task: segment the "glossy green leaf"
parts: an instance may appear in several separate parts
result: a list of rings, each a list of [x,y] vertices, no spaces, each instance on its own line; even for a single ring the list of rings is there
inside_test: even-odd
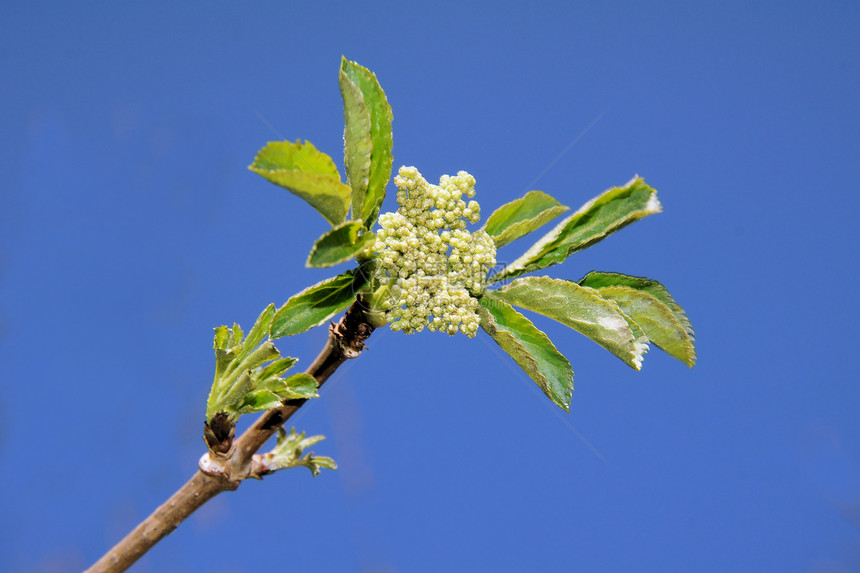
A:
[[[660,212],[662,208],[657,198],[656,191],[645,183],[643,179],[637,177],[623,187],[612,188],[588,202],[573,214],[561,221],[557,226],[538,241],[524,254],[496,275],[490,279],[490,283],[518,276],[562,262],[571,254],[595,243],[623,227],[648,215]]]
[[[353,186],[353,210],[352,219],[362,219],[366,228],[370,229],[374,223],[385,196],[386,187],[390,178],[393,163],[392,148],[393,144],[391,126],[393,117],[391,108],[375,74],[359,64],[342,57],[341,68],[341,82],[351,82],[362,94],[364,103],[370,115],[370,137],[372,147],[368,172],[366,190],[362,191],[363,177],[359,176],[357,186]],[[356,131],[355,135],[349,136],[356,138],[354,158],[349,160],[360,162],[355,168],[357,172],[362,173],[361,164],[363,156],[361,143],[367,135]],[[363,121],[356,120],[353,129],[358,130],[362,128]],[[347,115],[347,97],[344,97],[345,115]],[[352,169],[352,164],[348,163],[348,171]],[[346,88],[353,94],[352,88]]]
[[[536,328],[532,322],[505,302],[484,296],[478,309],[482,327],[504,351],[508,353],[514,360],[539,386],[550,399],[565,411],[569,411],[573,387],[573,372],[569,362],[554,346],[545,333]]]
[[[484,293],[488,296],[536,312],[560,322],[587,336],[620,358],[634,369],[640,370],[643,354],[649,349],[640,329],[629,324],[630,318],[624,315],[617,303],[602,297],[596,290],[568,281],[546,277],[523,277],[515,280],[501,289]]]
[[[326,218],[334,226],[344,221],[349,210],[351,191],[350,187],[342,182],[334,162],[329,156],[317,150],[311,142],[270,142],[259,152],[249,169],[304,199]]]
[[[344,105],[344,118],[345,122],[344,137],[344,160],[346,168],[347,180],[352,190],[353,218],[360,219],[362,215],[362,207],[365,201],[369,177],[373,145],[371,135],[371,115],[361,90],[349,77],[341,66],[339,73],[339,83]]]
[[[365,231],[361,221],[347,221],[333,228],[318,239],[313,246],[306,264],[310,267],[329,267],[351,259],[373,247],[376,238],[373,232]]]
[[[500,207],[486,220],[485,231],[492,237],[497,248],[501,247],[535,230],[569,209],[547,194],[540,191],[530,191],[524,196]]]
[[[673,298],[665,287],[657,281],[650,278],[631,276],[615,273],[592,271],[579,281],[580,285],[595,288],[607,286],[626,286],[647,292],[655,297],[668,307],[669,307],[677,319],[683,326],[690,339],[694,342],[695,336],[692,326],[684,310]]]
[[[683,310],[660,283],[646,278],[628,276],[612,273],[589,273],[580,283],[597,289],[601,296],[616,301],[623,312],[637,322],[651,341],[672,356],[691,367],[696,363],[694,331]]]
[[[299,334],[321,324],[335,315],[345,310],[354,300],[358,291],[367,280],[364,273],[347,272],[316,284],[291,297],[275,314],[270,335],[275,339],[285,336]]]

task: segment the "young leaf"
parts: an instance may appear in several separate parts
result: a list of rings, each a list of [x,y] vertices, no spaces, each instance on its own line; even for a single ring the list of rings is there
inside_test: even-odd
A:
[[[281,380],[279,377],[293,366],[299,359],[292,357],[284,357],[270,363],[261,370],[258,377],[261,382],[259,387],[271,389],[268,385],[268,381],[273,380]]]
[[[317,391],[319,384],[314,377],[306,373],[296,373],[285,379],[284,378],[285,388],[283,392],[290,398],[311,398],[318,397]]]
[[[534,326],[532,322],[508,304],[500,300],[489,299],[484,296],[478,309],[482,327],[504,351],[508,353],[515,361],[541,388],[550,399],[560,407],[569,412],[573,387],[573,372],[569,362],[555,347],[546,335]]]
[[[247,357],[263,340],[268,335],[275,312],[275,305],[272,303],[267,306],[258,318],[242,344],[242,349],[236,356],[235,360],[240,361]],[[234,332],[239,332],[240,338],[242,335],[241,330],[238,325],[234,325]]]
[[[306,264],[309,267],[329,267],[346,261],[366,251],[373,246],[376,238],[374,232],[368,231],[361,233],[364,229],[361,221],[348,221],[336,226],[319,238],[314,244]]]
[[[525,196],[500,207],[488,218],[484,229],[493,239],[496,247],[499,248],[537,229],[570,208],[561,204],[551,196],[540,191],[529,191]]]
[[[385,196],[386,187],[390,178],[393,161],[391,124],[393,116],[390,105],[375,75],[367,69],[355,62],[342,58],[340,75],[342,95],[345,91],[350,95],[344,96],[345,114],[350,141],[346,141],[347,151],[347,169],[351,176],[354,169],[357,174],[357,182],[350,181],[352,188],[352,218],[363,220],[365,228],[370,229],[374,223]],[[348,110],[348,98],[354,100],[355,88],[359,90],[370,116],[370,138],[372,147],[366,187],[362,184],[364,155],[362,143],[367,136],[366,132],[362,131],[364,122],[360,118],[354,121],[352,117],[353,113]],[[343,90],[345,82],[354,85]],[[355,160],[358,164],[353,166]]]
[[[623,187],[612,188],[588,202],[573,214],[561,221],[557,226],[538,241],[528,251],[490,279],[491,284],[507,278],[512,278],[562,262],[571,254],[595,243],[623,227],[648,215],[660,212],[662,208],[657,198],[656,191],[645,183],[643,179],[636,177]]]
[[[280,396],[282,400],[291,399],[306,399],[318,397],[317,391],[318,387],[318,383],[314,377],[305,373],[298,373],[285,378],[270,378],[260,383],[257,388],[268,390]]]
[[[281,398],[269,390],[258,390],[245,394],[242,402],[237,409],[237,413],[240,415],[262,411],[277,407],[281,405]]]
[[[315,456],[313,452],[304,453],[307,448],[326,438],[320,435],[305,438],[305,431],[298,435],[293,427],[288,434],[285,429],[279,428],[276,445],[270,452],[255,456],[260,464],[262,475],[289,468],[303,466],[308,468],[314,477],[318,476],[322,468],[337,469],[337,465],[333,459],[323,456]]]
[[[590,273],[580,282],[597,289],[602,297],[616,301],[624,313],[629,316],[639,324],[648,338],[667,353],[691,367],[695,364],[696,358],[694,333],[686,315],[660,283],[647,279],[607,273]]]
[[[487,291],[484,296],[536,312],[560,322],[587,336],[610,351],[636,370],[640,370],[643,355],[647,350],[647,341],[638,327],[632,327],[630,318],[624,315],[617,304],[600,296],[596,290],[568,281],[546,277],[527,277],[517,279],[499,290]]]
[[[328,220],[333,226],[345,221],[350,202],[351,188],[343,183],[332,159],[327,155],[319,151],[309,142],[302,143],[298,140],[294,143],[287,141],[268,143],[258,154],[249,169],[304,199]]]
[[[595,288],[600,288],[604,286],[626,286],[649,293],[655,297],[668,307],[682,325],[691,342],[695,341],[694,330],[683,308],[677,304],[666,288],[658,281],[642,277],[631,276],[615,273],[592,271],[579,281],[580,285]]]
[[[296,358],[282,356],[271,340],[262,340],[268,335],[275,312],[274,305],[269,305],[262,313],[246,338],[237,323],[231,328],[223,326],[216,329],[214,348],[216,356],[216,373],[207,402],[206,429],[204,436],[213,451],[224,452],[230,448],[233,425],[240,415],[276,407],[283,400],[299,397],[316,397],[316,380],[306,375],[294,376],[285,380],[279,377],[297,362]],[[310,386],[305,378],[311,378]]]
[[[348,307],[355,298],[358,290],[363,286],[367,279],[365,274],[352,271],[347,272],[316,284],[291,297],[275,314],[270,335],[274,339],[302,333],[324,322]]]

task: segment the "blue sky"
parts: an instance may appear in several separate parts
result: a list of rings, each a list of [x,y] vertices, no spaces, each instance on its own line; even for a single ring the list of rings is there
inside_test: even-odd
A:
[[[394,165],[415,165],[429,179],[464,169],[473,174],[484,213],[537,188],[573,207],[638,173],[659,191],[665,213],[638,222],[549,272],[573,280],[596,268],[662,280],[686,309],[697,331],[699,362],[692,371],[653,348],[638,374],[583,336],[546,320],[535,319],[570,359],[577,377],[571,415],[557,410],[489,339],[377,332],[364,355],[346,365],[293,421],[299,429],[329,437],[314,450],[337,459],[341,468],[312,480],[305,470],[284,472],[215,498],[139,562],[133,571],[257,571],[270,566],[301,571],[860,571],[860,393],[855,365],[860,307],[850,289],[858,277],[856,165],[860,152],[860,8],[853,2],[667,3],[337,3],[110,3],[8,2],[0,6],[0,444],[4,465],[0,501],[0,571],[74,572],[90,564],[191,476],[204,449],[200,430],[213,369],[211,328],[236,321],[249,327],[261,309],[333,274],[302,266],[311,244],[328,226],[309,206],[245,169],[267,140],[306,138],[341,162],[342,116],[336,73],[341,53],[376,72],[394,110]],[[326,336],[322,329],[280,342],[283,352],[310,363]],[[498,253],[511,259],[529,245],[522,239]]]

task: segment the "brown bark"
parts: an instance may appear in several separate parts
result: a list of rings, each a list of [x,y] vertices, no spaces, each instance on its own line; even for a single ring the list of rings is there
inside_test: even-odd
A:
[[[216,471],[198,471],[189,481],[93,565],[87,572],[95,573],[124,571],[159,541],[174,530],[185,519],[210,499],[221,492],[236,490],[244,479],[261,477],[254,473],[252,461],[254,455],[307,400],[288,400],[280,407],[264,412],[233,444],[231,450],[221,456],[210,454],[209,459]],[[374,329],[364,312],[364,306],[360,299],[353,303],[339,322],[330,326],[327,344],[306,371],[322,385],[338,367],[348,359],[357,357],[364,348],[364,344]]]

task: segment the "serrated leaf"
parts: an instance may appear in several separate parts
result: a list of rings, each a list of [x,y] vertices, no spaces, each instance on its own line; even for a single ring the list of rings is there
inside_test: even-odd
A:
[[[313,246],[306,263],[307,267],[329,267],[347,261],[368,250],[375,244],[376,236],[372,231],[365,231],[361,221],[347,221],[333,228],[318,239]]]
[[[214,349],[222,350],[226,350],[228,342],[230,338],[230,330],[228,326],[222,325],[214,329],[215,331],[213,346]]]
[[[261,370],[257,377],[260,380],[279,379],[278,377],[291,368],[298,360],[298,358],[290,357],[284,357],[270,363]],[[263,388],[268,387],[264,384],[260,386]]]
[[[368,278],[362,273],[354,274],[354,270],[347,272],[316,284],[291,297],[275,314],[270,335],[274,339],[285,336],[299,334],[321,324],[348,307],[355,298],[358,291],[364,284]]]
[[[605,286],[626,286],[647,292],[654,296],[669,308],[681,323],[691,342],[695,342],[695,335],[691,323],[684,310],[674,299],[665,287],[659,282],[650,278],[632,276],[616,273],[592,271],[579,281],[579,284],[593,288],[599,288]]]
[[[288,434],[285,429],[279,428],[276,446],[269,452],[258,456],[264,473],[270,473],[288,468],[302,466],[306,467],[311,471],[313,476],[317,476],[322,468],[337,469],[337,465],[333,459],[325,456],[315,456],[313,452],[304,453],[307,448],[325,439],[321,434],[305,438],[305,431],[298,435],[293,427]]]
[[[573,214],[563,220],[553,229],[532,246],[527,252],[490,279],[491,284],[507,278],[512,278],[562,262],[571,254],[595,243],[623,227],[648,215],[660,212],[662,208],[654,189],[647,185],[642,178],[636,177],[624,186],[612,188],[588,202]]]
[[[332,458],[325,456],[318,456],[311,454],[302,460],[307,460],[302,464],[311,471],[313,477],[317,477],[321,473],[321,469],[324,468],[334,470],[338,468],[337,463]]]
[[[317,391],[319,384],[314,377],[306,373],[296,373],[283,380],[286,388],[285,392],[289,394],[289,398],[311,398],[318,397]]]
[[[239,415],[262,411],[277,407],[281,405],[281,398],[270,390],[262,389],[245,394],[243,401],[237,412]]]
[[[227,350],[229,351],[235,349],[236,352],[240,351],[243,344],[244,337],[244,333],[240,325],[234,322],[232,329],[230,329],[229,333],[228,346]]]
[[[617,302],[622,311],[640,325],[646,336],[659,347],[675,358],[691,367],[695,364],[696,359],[694,335],[691,327],[683,312],[661,284],[645,279],[635,280],[637,277],[625,277],[619,274],[619,281],[644,285],[651,290],[640,289],[622,284],[599,286],[595,287],[603,297]],[[598,284],[603,281],[595,278],[590,284]],[[676,307],[678,311],[666,304],[667,299]],[[657,297],[654,292],[659,292],[664,298]]]
[[[545,333],[536,328],[531,321],[505,302],[499,300],[489,299],[485,296],[481,301],[478,311],[482,327],[504,351],[508,353],[514,360],[544,392],[553,402],[568,412],[573,388],[573,372],[569,362],[554,346]]]
[[[260,384],[260,389],[266,389],[278,395],[283,399],[306,399],[318,397],[318,383],[314,377],[306,373],[297,373],[285,378],[278,378],[268,379]]]
[[[319,151],[309,142],[302,143],[298,140],[294,143],[289,141],[271,142],[261,149],[249,169],[278,185],[283,187],[307,201],[333,225],[341,224],[346,218],[350,203],[351,190],[349,186],[343,183],[331,157]]]
[[[643,340],[640,330],[635,332],[617,304],[600,296],[596,290],[568,281],[546,277],[523,277],[515,280],[499,290],[485,292],[485,297],[504,301],[515,306],[533,311],[558,321],[587,336],[620,358],[636,370],[640,370],[643,355],[647,350],[647,340]]]
[[[499,248],[537,229],[570,208],[561,204],[551,196],[540,191],[530,191],[524,196],[500,207],[487,219],[485,230],[493,239],[496,247]]]
[[[345,122],[344,137],[344,159],[347,176],[347,181],[352,190],[352,206],[354,218],[360,219],[367,189],[371,162],[371,155],[373,147],[371,135],[371,115],[361,90],[349,77],[341,66],[339,73],[339,84],[344,106],[344,118]]]
[[[275,306],[273,303],[268,305],[256,320],[254,325],[242,344],[242,350],[236,355],[236,360],[241,360],[250,354],[262,341],[269,333],[275,312]]]
[[[390,178],[393,163],[392,148],[393,144],[391,126],[393,116],[391,108],[375,74],[359,64],[342,57],[341,68],[341,76],[352,83],[361,93],[370,117],[370,136],[372,147],[366,189],[362,194],[360,185],[353,188],[353,219],[360,219],[364,221],[365,228],[370,229],[374,223],[385,196],[386,187]],[[363,140],[365,134],[355,135]],[[361,161],[359,152],[357,161]],[[357,130],[361,126],[356,124]]]
[[[240,360],[239,355],[235,360],[236,366],[246,370],[254,370],[261,366],[265,363],[280,357],[280,353],[271,340],[267,340],[248,353],[244,352]]]

